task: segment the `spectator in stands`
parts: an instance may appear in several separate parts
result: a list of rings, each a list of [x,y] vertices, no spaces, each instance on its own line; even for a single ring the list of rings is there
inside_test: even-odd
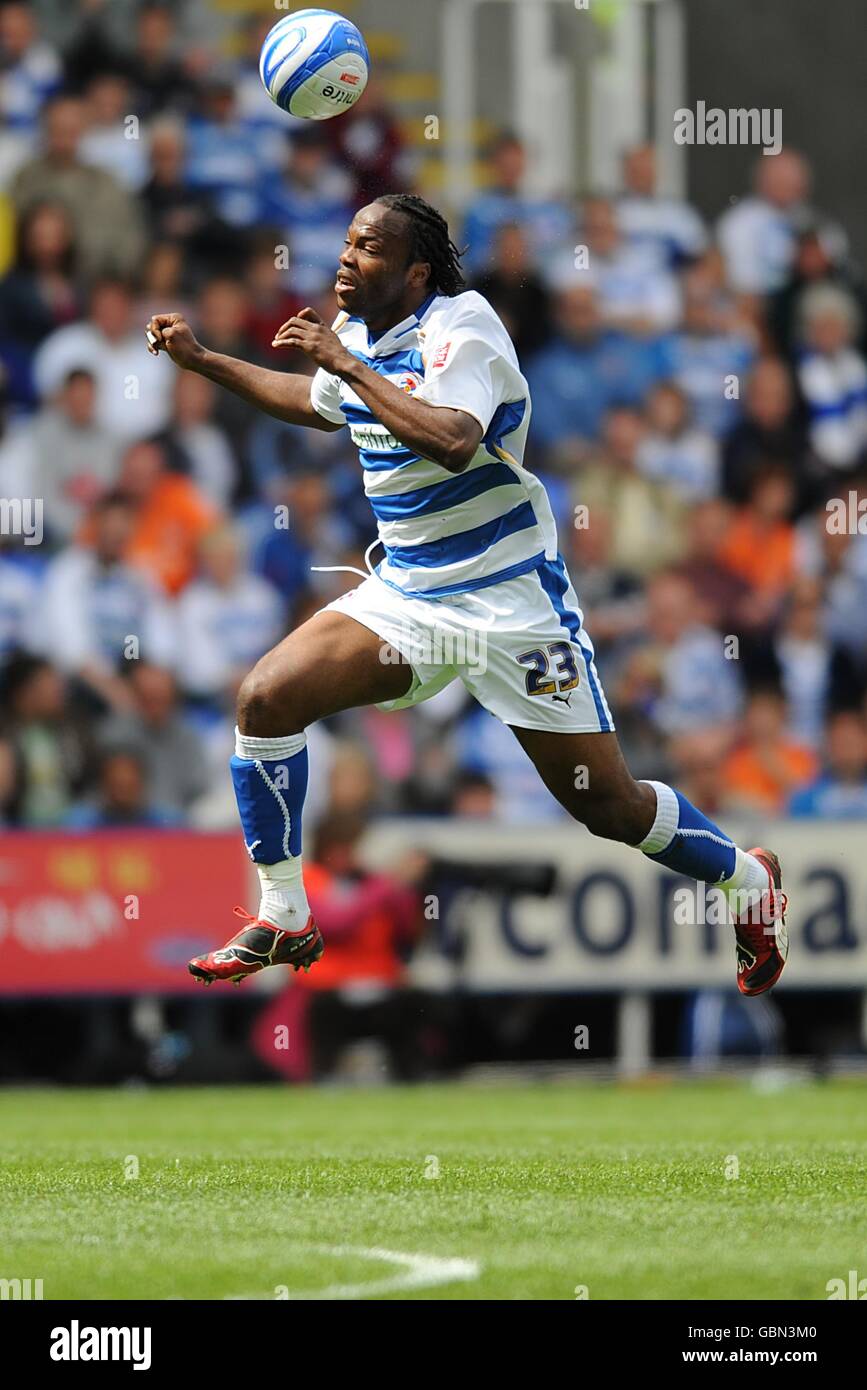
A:
[[[144,247],[144,229],[136,200],[107,171],[87,165],[81,158],[80,147],[85,125],[85,112],[81,99],[58,94],[43,109],[43,151],[20,168],[11,185],[10,196],[19,213],[24,213],[35,204],[49,201],[62,203],[68,210],[74,226],[77,270],[84,276],[131,274],[140,262]]]
[[[683,552],[686,509],[675,488],[665,481],[656,481],[639,469],[640,448],[644,437],[644,425],[641,415],[631,408],[616,405],[605,417],[601,446],[580,469],[574,495],[575,503],[587,508],[590,528],[599,514],[610,521],[613,536],[610,559],[617,570],[634,576],[645,577],[677,560]]]
[[[406,155],[399,124],[387,101],[385,83],[374,67],[365,90],[363,100],[344,113],[342,119],[328,122],[325,130],[331,138],[334,157],[338,164],[351,172],[354,178],[352,200],[358,208],[395,189],[411,189],[413,181],[410,162]]]
[[[736,661],[728,659],[722,636],[702,623],[697,616],[695,592],[688,576],[674,571],[667,571],[652,577],[647,588],[647,644],[657,666],[658,694],[650,707],[653,722],[661,732],[672,735],[716,725],[729,729],[740,714],[742,700],[741,683]]]
[[[794,386],[789,368],[779,358],[763,357],[756,363],[747,380],[743,405],[744,415],[723,441],[722,491],[731,501],[741,505],[745,503],[756,474],[770,463],[786,466],[798,490],[796,511],[803,509],[809,499],[805,434],[800,412],[796,404]]]
[[[132,57],[132,68],[136,93],[136,108],[145,119],[166,110],[185,111],[191,107],[195,89],[180,58],[176,33],[176,20],[170,7],[158,0],[147,0],[140,7],[136,18],[135,41]]]
[[[798,567],[803,573],[821,578],[825,594],[824,630],[833,643],[848,652],[863,680],[867,680],[867,532],[855,533],[851,528],[841,529],[831,526],[828,512],[822,509],[800,526],[797,541]],[[867,479],[854,479],[851,490],[863,516],[867,510]]]
[[[238,62],[234,83],[239,116],[244,120],[253,138],[273,138],[275,131],[281,144],[285,144],[286,132],[300,127],[302,119],[285,112],[271,100],[264,88],[259,69],[262,46],[275,21],[272,13],[255,10],[242,22],[242,52]]]
[[[555,334],[551,341],[531,358],[526,367],[533,403],[533,419],[528,444],[542,453],[547,466],[569,471],[588,454],[591,444],[599,438],[605,412],[616,403],[639,406],[650,388],[668,374],[668,361],[654,340],[641,341],[603,327],[597,294],[591,287],[572,283],[561,287],[554,300]]]
[[[653,145],[641,144],[626,150],[623,159],[623,192],[617,202],[618,221],[623,235],[630,244],[642,250],[649,250],[660,263],[675,269],[702,254],[707,246],[707,232],[697,211],[685,201],[658,193],[656,155]]]
[[[190,119],[187,130],[187,154],[186,177],[191,186],[208,194],[220,219],[232,228],[245,230],[260,222],[260,182],[274,170],[273,160],[266,157],[272,146],[260,141],[251,142],[249,129],[238,113],[234,87],[228,78],[211,77],[201,95],[201,109]]]
[[[508,728],[475,703],[459,722],[455,735],[458,765],[462,773],[481,775],[493,788],[495,797],[494,818],[499,821],[517,823],[535,823],[561,820],[564,815],[562,808],[537,777],[532,777],[532,767]]]
[[[770,464],[754,476],[746,504],[737,511],[718,552],[720,562],[735,575],[746,582],[769,619],[776,610],[794,578],[795,554],[795,535],[791,520],[794,508],[795,491],[790,473],[782,465]]]
[[[58,329],[43,341],[34,361],[34,380],[41,399],[55,395],[72,370],[83,369],[93,374],[96,384],[96,423],[122,442],[140,439],[164,429],[170,416],[173,375],[169,362],[152,360],[139,322],[134,321],[135,301],[130,283],[114,277],[97,280],[91,292],[89,318]]]
[[[846,254],[846,240],[838,227],[818,219],[811,219],[801,231],[797,239],[794,263],[785,284],[771,299],[768,309],[769,326],[780,354],[791,360],[796,357],[798,349],[798,330],[803,296],[810,287],[820,284],[836,285],[848,293],[857,303],[861,325],[861,350],[867,353],[867,290],[862,276],[852,265]]]
[[[341,564],[340,532],[329,512],[329,496],[326,481],[319,471],[303,471],[271,487],[275,506],[264,509],[263,519],[267,519],[267,529],[263,531],[255,553],[253,568],[274,586],[290,609],[294,609],[310,589],[315,587],[318,577],[310,571],[313,564]]]
[[[332,1076],[347,1043],[361,1037],[380,1037],[388,1053],[390,1077],[398,1082],[419,1079],[423,1053],[418,1036],[418,1004],[407,990],[406,958],[420,931],[421,915],[415,883],[426,862],[414,855],[388,874],[372,873],[358,861],[357,849],[364,823],[328,816],[318,829],[310,881],[311,898],[318,922],[327,922],[332,934],[328,966],[320,973],[304,977],[304,988],[310,992],[310,1030],[314,1080]],[[402,881],[401,872],[407,872],[408,881]]]
[[[204,188],[191,186],[185,176],[186,154],[186,138],[183,124],[175,117],[166,116],[155,120],[149,131],[149,177],[142,190],[141,199],[152,239],[176,242],[187,250],[194,249],[197,259],[208,253],[208,243],[215,235],[226,236],[217,220],[212,199]],[[231,249],[236,250],[234,237]]]
[[[477,820],[489,820],[495,818],[496,810],[496,792],[490,780],[482,773],[465,769],[459,773],[454,780],[451,804],[448,812],[455,817]]]
[[[327,135],[312,121],[293,134],[289,159],[281,179],[270,180],[263,190],[260,221],[279,229],[284,242],[291,248],[290,277],[298,293],[309,298],[330,289],[348,225],[354,212],[352,183],[346,171],[333,161]]]
[[[285,631],[285,608],[276,589],[267,581],[244,570],[240,536],[228,525],[209,532],[201,542],[199,573],[180,596],[178,612],[180,634],[178,676],[186,692],[213,702],[219,706],[233,705],[239,683],[257,660],[275,645]]]
[[[139,8],[135,0],[88,0],[82,4],[71,6],[60,0],[42,0],[39,7],[46,16],[63,49],[63,62],[66,87],[76,93],[82,92],[94,77],[103,73],[125,71],[128,64],[128,46],[134,13]]]
[[[838,712],[829,720],[825,735],[823,769],[814,780],[793,795],[789,803],[789,814],[799,818],[818,818],[835,820],[867,818],[867,732],[863,718],[856,710]]]
[[[811,183],[811,173],[806,160],[794,150],[785,149],[774,155],[763,154],[754,162],[754,193],[742,199],[723,214],[718,223],[717,235],[726,263],[729,282],[738,293],[765,295],[775,292],[784,284],[794,257],[796,233],[805,216]]]
[[[235,455],[226,432],[214,419],[217,395],[216,389],[207,378],[192,372],[178,372],[174,382],[174,407],[170,426],[159,438],[172,470],[189,478],[204,497],[215,507],[222,511],[229,507],[239,481]]]
[[[855,469],[867,459],[867,362],[855,345],[861,328],[857,305],[847,292],[834,285],[817,284],[804,293],[800,306],[800,334],[803,350],[798,367],[799,386],[808,407],[810,443],[829,475]]]
[[[46,100],[54,94],[60,84],[62,75],[60,58],[54,46],[39,32],[36,15],[29,4],[13,0],[0,9],[0,118],[7,129],[19,130],[26,138],[35,135],[41,110]]]
[[[422,924],[417,885],[427,870],[427,860],[421,854],[409,854],[388,874],[370,872],[359,859],[358,845],[365,823],[358,816],[327,814],[318,825],[314,860],[308,871],[312,905],[318,920],[327,922],[331,930],[328,966],[307,976],[266,1009],[256,1030],[260,1055],[275,1066],[273,1043],[275,1025],[289,1023],[291,1055],[280,1056],[280,1069],[295,1080],[332,1078],[348,1043],[373,1037],[385,1044],[392,1080],[417,1080],[425,1065],[424,1047],[419,1034],[418,1004],[408,989],[405,962]]]
[[[639,443],[636,460],[639,471],[649,478],[670,485],[683,500],[690,502],[714,497],[718,492],[720,464],[718,443],[713,436],[697,427],[692,422],[689,402],[685,394],[674,382],[663,382],[654,388],[648,397],[646,415],[648,431]]]
[[[133,97],[129,82],[122,74],[105,72],[94,77],[84,93],[87,127],[80,144],[80,156],[86,164],[106,171],[121,185],[136,194],[147,178],[146,133],[139,124],[131,126],[130,117],[138,123],[141,118],[134,112]]]
[[[671,772],[667,743],[661,741],[659,730],[651,716],[660,696],[661,675],[657,649],[644,642],[624,650],[616,648],[607,665],[606,685],[613,697],[612,707],[616,709],[618,741],[634,776],[649,779],[668,778]]]
[[[250,301],[246,287],[236,279],[221,275],[208,280],[203,286],[195,308],[195,322],[201,339],[211,351],[255,361],[257,352],[248,332]],[[255,408],[231,392],[219,391],[215,399],[214,422],[224,430],[232,446],[239,474],[243,479],[246,463],[248,434],[261,417]]]
[[[809,746],[798,742],[786,733],[786,704],[781,692],[776,686],[755,689],[749,696],[744,712],[741,737],[726,760],[722,773],[733,808],[773,817],[784,814],[789,798],[797,787],[813,778],[817,769],[815,753]]]
[[[127,659],[143,657],[156,662],[175,660],[174,617],[155,584],[123,559],[130,548],[135,520],[133,507],[123,494],[110,493],[95,505],[90,519],[88,543],[77,543],[62,551],[48,566],[41,602],[36,611],[32,639],[63,671],[83,684],[99,701],[112,708],[127,709],[130,703],[128,686],[118,674]]]
[[[858,679],[851,658],[846,651],[831,640],[824,626],[823,595],[822,585],[816,578],[797,578],[789,594],[781,623],[774,634],[769,651],[771,660],[770,673],[778,679],[785,695],[791,734],[802,742],[815,747],[820,741],[828,710],[856,701],[859,693]]]
[[[66,817],[65,824],[69,829],[83,831],[137,827],[144,828],[174,828],[183,823],[182,817],[167,807],[160,806],[151,799],[144,758],[134,749],[117,749],[103,754],[100,761],[97,787],[93,796],[76,804]]]
[[[166,303],[178,304],[178,311],[186,316],[191,310],[191,305],[186,299],[184,255],[182,247],[177,243],[169,241],[153,241],[149,246],[148,252],[142,267],[136,310],[138,320],[146,322],[152,313],[162,311]]]
[[[722,562],[720,553],[732,524],[732,508],[720,498],[709,498],[693,506],[687,515],[685,548],[679,567],[688,576],[696,595],[697,613],[700,619],[725,634],[749,633],[757,626],[764,630],[766,626],[766,614],[757,612],[753,593],[747,581]]]
[[[177,595],[191,579],[195,571],[202,538],[219,522],[219,513],[189,479],[169,472],[164,449],[154,442],[142,442],[130,446],[125,455],[119,480],[119,488],[131,502],[133,509],[133,529],[124,557],[131,563],[140,567],[171,596]]]
[[[677,279],[651,250],[630,244],[623,237],[618,223],[616,205],[607,198],[593,197],[584,201],[579,237],[578,254],[586,254],[586,263],[576,260],[576,252],[569,253],[573,272],[579,282],[590,282],[597,290],[602,318],[606,325],[639,336],[659,335],[673,329],[680,317],[680,293]]]
[[[573,217],[565,203],[557,199],[534,197],[523,192],[527,158],[525,149],[519,138],[511,131],[504,131],[494,141],[489,150],[492,178],[488,187],[471,201],[464,223],[462,245],[466,244],[465,269],[474,276],[489,268],[496,230],[505,223],[516,223],[525,229],[535,266],[541,269],[551,254],[571,245],[574,239]]]
[[[682,325],[673,338],[671,374],[690,400],[695,420],[701,428],[716,436],[722,436],[735,427],[740,417],[740,384],[754,363],[755,345],[752,335],[742,328],[733,327],[730,313],[720,304],[712,282],[703,267],[697,265],[684,273],[684,311]]]
[[[55,827],[64,821],[73,798],[84,786],[90,764],[91,742],[88,729],[73,716],[67,706],[65,683],[56,669],[46,659],[22,654],[10,661],[3,673],[0,706],[4,712],[4,734],[15,755],[17,775],[16,823],[27,828]]]
[[[77,532],[93,502],[113,485],[119,469],[120,448],[117,439],[96,421],[96,384],[90,370],[71,369],[53,398],[30,420],[20,425],[6,445],[0,445],[0,478],[6,496],[42,498],[45,530],[53,542],[67,542]]]
[[[526,230],[517,223],[503,223],[495,233],[490,267],[474,281],[473,287],[489,301],[504,323],[514,344],[520,362],[525,362],[533,352],[543,346],[550,336],[549,296],[544,281],[532,265]]]
[[[41,572],[24,558],[24,546],[15,546],[5,537],[0,537],[0,666],[17,652],[30,650],[35,643],[33,616],[38,600]],[[3,495],[8,496],[8,492],[2,488]]]
[[[306,301],[297,291],[281,254],[280,233],[264,230],[258,234],[245,270],[245,282],[248,293],[248,307],[245,327],[258,361],[265,365],[279,366],[283,371],[309,371],[309,359],[303,354],[288,353],[283,349],[274,349],[272,345],[275,329],[306,306]],[[292,264],[292,245],[286,247],[286,259]]]
[[[73,273],[74,253],[71,224],[67,212],[61,204],[36,204],[19,221],[15,263],[0,282],[0,361],[3,365],[9,398],[18,405],[32,406],[35,394],[32,372],[33,354],[43,340],[55,329],[77,317],[80,311],[80,297]]]
[[[666,750],[672,777],[685,796],[691,799],[697,797],[710,808],[712,813],[721,819],[731,814],[732,809],[723,770],[731,738],[731,726],[699,723],[695,726],[682,731],[673,729]]]
[[[129,707],[116,713],[101,723],[97,735],[100,748],[104,751],[122,749],[135,751],[144,765],[149,793],[157,805],[176,813],[183,813],[208,789],[209,771],[205,750],[197,732],[182,714],[176,682],[169,670],[144,660],[127,662],[126,682],[129,693]]]
[[[592,515],[577,511],[573,524],[563,534],[561,542],[570,572],[575,575],[580,589],[582,610],[597,653],[609,644],[640,632],[644,618],[643,591],[639,580],[630,568],[622,568],[615,556],[615,540],[616,518],[603,509],[594,508]]]

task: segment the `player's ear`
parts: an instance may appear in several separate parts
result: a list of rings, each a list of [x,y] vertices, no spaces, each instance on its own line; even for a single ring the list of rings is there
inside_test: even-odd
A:
[[[430,263],[422,262],[416,262],[411,265],[409,275],[409,283],[412,288],[421,288],[430,280],[431,268]]]

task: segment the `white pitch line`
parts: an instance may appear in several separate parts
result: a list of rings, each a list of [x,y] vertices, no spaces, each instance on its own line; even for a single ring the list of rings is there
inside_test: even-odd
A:
[[[320,1247],[321,1252],[341,1256],[354,1256],[398,1265],[403,1272],[365,1283],[334,1285],[318,1293],[295,1295],[300,1300],[346,1300],[434,1286],[477,1279],[481,1273],[478,1261],[454,1257],[450,1258],[393,1251],[377,1247],[338,1246],[334,1247]]]
[[[433,1287],[451,1283],[475,1280],[480,1276],[481,1267],[478,1261],[456,1257],[444,1257],[395,1251],[378,1247],[305,1245],[305,1248],[330,1256],[357,1258],[386,1262],[399,1267],[399,1272],[369,1282],[331,1285],[320,1291],[289,1292],[289,1301],[321,1301],[361,1299],[386,1294]]]

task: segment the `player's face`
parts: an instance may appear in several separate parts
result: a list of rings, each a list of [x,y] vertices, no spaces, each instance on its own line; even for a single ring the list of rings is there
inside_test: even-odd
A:
[[[348,229],[343,251],[340,257],[335,289],[339,308],[368,321],[387,318],[392,311],[399,310],[405,300],[424,288],[430,268],[427,264],[409,261],[409,234],[406,216],[379,204],[371,204],[357,213]]]

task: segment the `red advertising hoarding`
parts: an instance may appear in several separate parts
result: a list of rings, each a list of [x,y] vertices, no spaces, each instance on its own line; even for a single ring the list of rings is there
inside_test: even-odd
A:
[[[95,833],[7,833],[0,838],[0,996],[158,992],[185,993],[200,988],[186,970],[188,958],[204,948],[222,944],[236,927],[231,908],[248,897],[249,865],[238,833],[206,834],[185,831],[124,830]]]

